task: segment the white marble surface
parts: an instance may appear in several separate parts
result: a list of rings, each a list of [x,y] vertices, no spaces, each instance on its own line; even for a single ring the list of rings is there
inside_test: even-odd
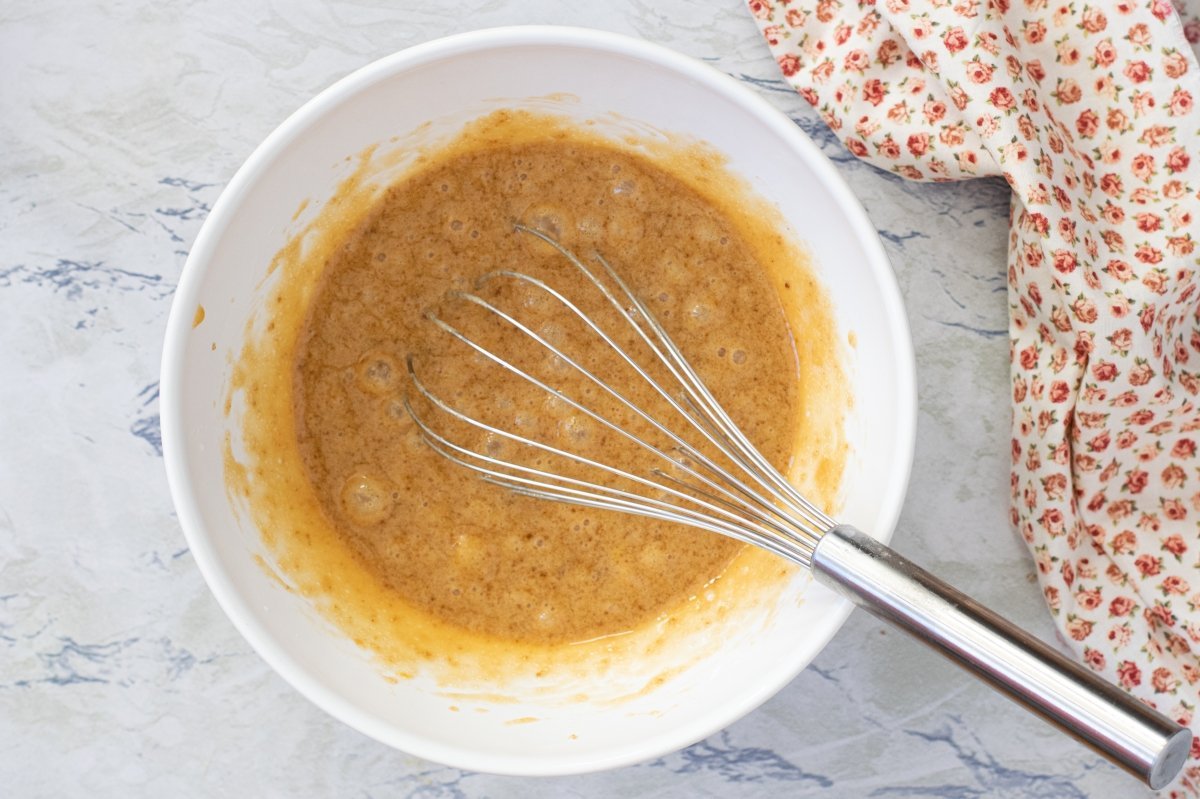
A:
[[[119,796],[241,796],[478,797],[770,795],[841,797],[1136,797],[1144,794],[1130,778],[862,613],[857,613],[807,671],[758,711],[708,740],[650,764],[579,777],[525,780],[459,772],[392,751],[325,716],[272,673],[237,634],[209,594],[190,557],[173,512],[162,468],[156,400],[161,335],[187,250],[222,187],[259,140],[307,98],[355,68],[403,47],[462,30],[518,23],[574,24],[638,35],[703,59],[749,83],[810,133],[836,162],[883,235],[906,300],[916,343],[921,409],[914,476],[896,546],[1044,637],[1052,634],[1026,552],[1007,523],[1007,337],[1004,267],[1007,189],[993,182],[940,186],[906,184],[853,160],[783,83],[741,3],[623,0],[601,3],[475,0],[445,3],[180,1],[48,2],[0,4],[0,795],[16,797]]]

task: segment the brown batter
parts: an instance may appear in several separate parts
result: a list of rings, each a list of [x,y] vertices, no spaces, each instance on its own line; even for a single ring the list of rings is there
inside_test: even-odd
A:
[[[513,219],[544,230],[583,256],[599,249],[651,306],[727,409],[772,461],[783,468],[794,445],[801,403],[795,348],[776,289],[740,230],[703,196],[648,160],[614,148],[559,136],[542,142],[500,143],[454,154],[395,184],[326,266],[303,328],[294,368],[296,428],[303,462],[325,513],[364,566],[413,605],[458,626],[505,639],[538,643],[577,641],[632,629],[676,607],[720,574],[741,546],[716,535],[643,519],[520,498],[489,485],[431,452],[402,408],[401,399],[408,387],[404,358],[412,352],[423,378],[462,409],[543,440],[568,443],[591,458],[649,466],[634,446],[484,363],[421,316],[429,307],[465,326],[476,339],[576,389],[560,367],[529,352],[529,343],[445,297],[448,289],[469,289],[484,272],[510,268],[544,278],[587,303],[585,285],[559,254],[529,235],[513,233]],[[617,377],[632,399],[663,417],[669,412],[578,329],[536,294],[499,281],[484,291],[605,376]],[[498,453],[505,443],[475,438],[469,442]]]
[[[287,243],[272,260],[257,310],[231,368],[224,409],[232,422],[222,447],[228,496],[262,538],[261,568],[378,661],[388,679],[434,678],[440,685],[514,698],[526,679],[573,702],[586,693],[615,702],[653,690],[727,638],[766,623],[783,596],[793,570],[775,556],[690,530],[667,530],[600,511],[580,512],[507,495],[460,473],[425,449],[396,404],[406,383],[404,355],[412,351],[423,379],[465,411],[478,412],[478,390],[491,385],[483,410],[518,421],[521,404],[502,397],[512,387],[423,325],[410,340],[415,311],[427,305],[479,336],[496,330],[443,296],[446,289],[470,282],[450,274],[507,265],[542,271],[563,263],[508,227],[513,218],[548,228],[587,257],[590,240],[603,249],[681,340],[726,404],[778,463],[789,457],[788,476],[813,502],[835,511],[846,455],[842,416],[851,399],[840,363],[841,342],[826,296],[780,215],[706,144],[603,119],[593,125],[526,111],[500,111],[474,120],[448,139],[421,129],[347,159],[338,191],[316,204],[303,203]],[[588,429],[550,402],[525,416],[544,434],[596,445]],[[545,323],[540,308],[491,283],[482,293]],[[518,151],[543,154],[540,164],[505,163]],[[555,334],[572,347],[578,340],[566,325]],[[426,527],[401,523],[414,512],[432,523]],[[643,686],[608,678],[644,675]],[[579,278],[570,278],[571,295],[581,294]]]

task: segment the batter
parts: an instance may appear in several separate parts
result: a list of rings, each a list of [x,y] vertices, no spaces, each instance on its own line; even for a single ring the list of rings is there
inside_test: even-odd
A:
[[[649,464],[644,455],[559,404],[518,385],[449,339],[422,316],[430,307],[470,329],[472,336],[561,381],[570,378],[521,340],[446,297],[447,290],[472,288],[480,274],[511,268],[554,282],[573,296],[587,294],[560,254],[530,235],[513,232],[514,219],[546,232],[583,256],[599,250],[652,308],[734,418],[771,461],[783,469],[796,440],[802,404],[796,350],[776,288],[740,230],[702,195],[651,162],[630,152],[559,134],[544,141],[491,144],[435,161],[392,187],[328,262],[308,311],[293,364],[295,431],[306,473],[329,521],[362,565],[413,606],[471,632],[513,641],[555,645],[630,630],[675,608],[719,575],[742,546],[716,535],[624,515],[570,507],[514,496],[445,461],[424,444],[401,403],[409,384],[404,361],[411,353],[428,383],[464,410],[608,461]],[[484,289],[603,375],[621,377],[619,366],[539,295],[502,282]],[[623,378],[632,398],[662,417],[670,412],[646,388]],[[469,443],[497,451],[505,442],[476,439]]]

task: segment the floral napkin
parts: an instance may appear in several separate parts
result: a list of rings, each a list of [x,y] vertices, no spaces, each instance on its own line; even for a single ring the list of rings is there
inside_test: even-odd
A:
[[[1200,114],[1200,73],[1192,45],[1200,40],[1200,0],[1057,0],[747,0],[783,73],[855,155],[912,180],[949,180],[1001,174],[1013,189],[1008,266],[1012,400],[1012,520],[1035,557],[1044,595],[1058,627],[1081,661],[1172,717],[1192,724],[1200,694],[1200,380],[1200,309],[1194,217],[1200,217]],[[1171,796],[1200,795],[1200,739]]]

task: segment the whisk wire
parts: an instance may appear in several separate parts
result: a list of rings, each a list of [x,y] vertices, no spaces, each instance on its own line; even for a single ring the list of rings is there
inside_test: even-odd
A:
[[[657,430],[697,459],[705,457],[687,442],[646,411],[569,355],[513,316],[478,296],[454,291],[453,295],[484,308],[527,336]],[[613,342],[607,333],[581,311],[577,306],[544,282],[518,272],[500,271],[483,275],[481,282],[503,276],[526,282],[548,293],[584,322],[614,351],[622,355],[630,366],[638,371],[639,375],[662,393],[668,401],[672,401],[668,394]],[[539,385],[557,396],[561,393],[543,385]],[[686,414],[684,408],[676,407],[679,413]]]
[[[545,292],[562,305],[593,332],[675,411],[709,439],[705,419],[697,414],[697,406],[685,395],[686,407],[657,381],[623,348],[619,346],[605,330],[561,293],[543,281],[522,273],[509,270],[498,270],[482,276],[477,283],[480,287],[496,277],[508,277],[531,285]],[[687,449],[698,459],[708,460],[704,455],[652,416],[625,400],[607,381],[603,381],[536,335],[526,327],[502,312],[494,311],[500,316],[516,326],[575,368],[593,383],[636,412],[642,418],[679,445]],[[626,322],[632,326],[644,342],[662,362],[662,355],[603,283],[596,278],[576,256],[553,240],[536,231],[518,225],[517,229],[529,232],[550,243],[567,257],[604,295]]]
[[[698,477],[691,468],[670,457],[667,453],[585,405],[557,390],[505,359],[472,340],[452,325],[431,313],[427,315],[430,321],[495,364],[505,369],[556,399],[570,406],[661,459]],[[537,449],[565,457],[582,465],[598,468],[613,475],[638,482],[648,487],[659,487],[653,482],[605,463],[583,457],[536,440],[514,434],[509,431],[482,423],[446,403],[434,394],[417,378],[410,357],[409,362],[410,373],[419,392],[448,414],[475,427]],[[461,295],[471,299],[515,325],[541,345],[554,352],[560,352],[541,337],[490,304],[471,295]],[[643,413],[633,403],[614,393],[626,406]],[[592,374],[573,361],[568,361],[584,374]]]
[[[719,483],[709,479],[636,436],[623,427],[534,377],[479,344],[431,312],[426,316],[442,329],[494,363],[519,376],[549,395],[568,404],[613,431],[682,469],[754,516],[757,521],[771,526],[780,535],[811,536],[811,532],[797,525],[797,520],[763,498],[735,474],[725,469],[583,365],[509,313],[477,295],[456,291],[449,296],[474,304],[499,318],[535,342],[672,441],[683,454],[720,479]],[[651,375],[615,342],[610,335],[567,298],[545,282],[519,272],[497,271],[482,276],[479,281],[481,285],[500,277],[508,277],[528,284],[547,293],[583,322],[614,352],[621,356],[633,370],[709,441],[714,441],[710,423],[699,413],[694,400],[685,396],[685,405],[680,403]],[[821,530],[822,521],[806,513],[800,519]],[[726,455],[744,469],[734,450]],[[696,486],[680,481],[698,491]]]
[[[713,527],[725,532],[726,526],[695,512],[652,498],[613,487],[580,480],[487,456],[454,443],[430,428],[405,398],[405,406],[420,429],[428,445],[449,461],[481,474],[484,481],[524,495],[559,499],[597,507],[610,507],[638,513],[642,504],[654,507],[658,512],[643,514],[670,521],[676,516],[686,517],[695,521],[713,522]],[[546,479],[535,479],[518,476],[511,471],[535,475]],[[467,458],[494,465],[502,469],[488,468]],[[582,486],[585,490],[572,489],[560,484]],[[610,495],[603,497],[599,492]]]
[[[668,392],[590,319],[558,292],[546,286],[548,291],[599,334],[606,345],[620,356],[711,444],[775,499],[813,525],[813,545],[823,532],[834,526],[835,522],[804,497],[758,451],[729,417],[651,311],[603,256],[595,252],[594,257],[610,280],[619,288],[626,301],[622,303],[611,290],[576,254],[542,231],[517,224],[515,230],[535,236],[559,252],[602,294],[620,317],[633,329],[644,344],[684,390],[685,398],[695,411],[690,413]],[[773,503],[767,502],[735,476],[725,471],[721,478],[732,482],[744,496],[777,510]],[[647,333],[639,320],[643,320],[650,329]],[[631,313],[626,303],[635,309]]]
[[[723,518],[715,520],[695,510],[591,481],[585,481],[483,454],[455,443],[433,430],[412,405],[408,397],[404,397],[405,408],[420,430],[423,437],[441,456],[484,475],[484,479],[523,494],[579,504],[583,493],[565,488],[562,484],[577,485],[597,493],[587,495],[589,505],[694,525],[769,548],[804,563],[805,552],[792,552],[777,539],[793,537],[793,533],[753,508],[744,508],[740,514],[714,503],[711,494],[692,486],[689,493],[659,483],[628,471],[480,421],[455,408],[427,388],[418,376],[410,356],[408,360],[409,376],[418,393],[446,414],[477,429],[582,465],[597,469],[655,491],[661,491]],[[630,435],[635,441],[664,460],[711,485],[704,477],[647,442]],[[517,367],[472,342],[484,354],[537,386],[540,382]],[[578,406],[586,413],[607,424],[612,423],[589,409]],[[451,326],[435,318],[451,335],[463,335]],[[640,512],[635,503],[648,504],[652,512]],[[479,465],[474,459],[506,470],[492,469]],[[535,475],[537,480],[519,477],[511,472]],[[613,501],[613,496],[622,498],[620,502]]]
[[[520,272],[499,269],[478,279],[477,289],[498,278],[514,279],[544,292],[582,322],[707,441],[736,467],[734,472],[722,466],[516,317],[477,295],[455,290],[450,297],[475,305],[522,333],[669,439],[682,457],[675,457],[481,345],[430,310],[425,316],[442,330],[488,360],[687,474],[691,480],[675,478],[658,469],[650,471],[655,480],[480,422],[440,399],[418,379],[410,356],[407,364],[416,390],[446,414],[485,432],[594,468],[652,491],[658,491],[722,517],[719,532],[775,550],[782,547],[790,558],[807,565],[812,550],[832,521],[801,497],[798,503],[778,488],[788,482],[762,458],[731,421],[654,316],[603,257],[595,256],[604,273],[626,299],[623,303],[608,284],[574,254],[545,233],[518,225],[516,230],[536,236],[559,252],[593,285],[684,391],[678,399],[577,305],[546,282]],[[578,503],[583,502],[637,514],[637,502],[648,503],[646,515],[703,526],[710,521],[694,509],[661,503],[641,494],[617,493],[609,487],[590,481],[567,480],[563,476],[480,455],[436,434],[417,414],[406,397],[405,405],[426,438],[443,455],[450,457],[449,448],[463,456],[450,459],[484,473],[486,479],[522,493]],[[535,473],[538,479],[510,481],[512,471]],[[477,458],[508,471],[476,466],[470,459]],[[746,484],[741,475],[748,475],[768,496]],[[578,487],[564,490],[564,481]],[[758,470],[755,457],[767,468]]]
[[[739,427],[733,422],[654,315],[601,254],[597,253],[595,258],[634,306],[666,350],[666,356],[653,347],[655,354],[671,368],[672,374],[685,386],[689,395],[703,408],[699,416],[718,427],[719,435],[709,435],[709,439],[715,443],[729,441],[739,456],[735,459],[752,477],[764,479],[763,487],[798,512],[816,519],[822,532],[834,526],[835,522],[816,507],[787,481],[749,441]],[[624,314],[629,322],[636,325],[635,321]]]
[[[609,278],[620,290],[626,301],[650,329],[650,335],[643,329],[640,322],[576,254],[542,231],[517,224],[514,229],[535,236],[559,252],[597,288],[655,356],[668,370],[702,411],[701,417],[712,422],[721,434],[714,436],[702,428],[696,428],[728,458],[738,463],[753,480],[794,511],[816,522],[818,536],[836,523],[803,496],[758,451],[732,421],[650,310],[605,258],[597,252],[594,257]],[[609,340],[605,341],[625,358],[625,353]],[[652,338],[659,342],[663,349],[656,345]]]

